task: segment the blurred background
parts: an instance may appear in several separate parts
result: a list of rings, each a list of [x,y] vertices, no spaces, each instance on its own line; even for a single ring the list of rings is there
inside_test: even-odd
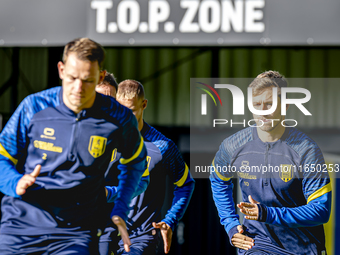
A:
[[[119,82],[125,79],[134,79],[143,83],[149,103],[144,115],[146,121],[175,142],[181,151],[186,162],[190,166],[190,154],[202,158],[202,165],[210,164],[218,148],[190,148],[190,133],[203,134],[213,131],[216,142],[239,130],[234,128],[216,131],[198,123],[190,129],[190,78],[222,77],[233,78],[251,78],[266,70],[276,70],[290,78],[338,78],[340,74],[340,16],[340,1],[328,0],[320,2],[316,0],[287,1],[271,0],[203,0],[177,1],[119,0],[59,0],[0,0],[0,131],[23,98],[30,94],[61,84],[57,70],[57,63],[62,59],[63,45],[77,37],[89,37],[104,45],[106,52],[105,69],[113,73]],[[185,215],[174,234],[172,246],[170,254],[186,255],[221,254],[237,254],[231,246],[226,233],[220,223],[212,198],[209,179],[196,179],[196,186],[191,202]],[[340,163],[340,133],[339,98],[340,86],[327,87],[314,85],[307,88],[321,99],[313,104],[311,110],[315,117],[302,121],[298,128],[310,135],[320,146],[328,163]],[[340,185],[338,179],[333,179],[333,208],[330,222],[325,226],[327,251],[330,255],[340,253],[336,245],[340,240],[336,216],[340,202]],[[171,202],[170,192],[164,206],[164,213]]]

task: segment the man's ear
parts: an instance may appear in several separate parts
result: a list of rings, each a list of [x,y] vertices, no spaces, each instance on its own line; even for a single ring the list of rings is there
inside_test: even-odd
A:
[[[97,84],[100,84],[104,79],[107,71],[105,70],[101,70],[99,76],[99,80]]]
[[[62,81],[64,77],[64,63],[61,61],[59,61],[57,65],[58,69],[59,76]]]
[[[142,103],[142,108],[144,111],[147,106],[147,104],[148,100],[146,99],[144,99]]]

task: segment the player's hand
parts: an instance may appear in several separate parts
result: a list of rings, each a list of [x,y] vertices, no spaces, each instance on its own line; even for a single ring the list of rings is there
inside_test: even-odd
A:
[[[259,204],[259,202],[258,202],[251,197],[251,195],[249,195],[248,198],[251,203],[243,202],[237,204],[237,207],[240,208],[241,213],[245,214],[246,215],[245,218],[251,220],[258,220],[259,214],[259,210],[257,204]]]
[[[169,253],[171,245],[173,232],[172,231],[171,227],[167,224],[165,222],[161,222],[157,223],[153,222],[152,224],[154,228],[160,229],[164,244],[164,253],[167,254]]]
[[[234,234],[231,240],[232,244],[236,247],[242,249],[247,250],[251,249],[254,245],[254,240],[251,238],[247,236],[242,234],[244,231],[242,226],[238,224],[237,229],[239,233]]]
[[[108,191],[106,187],[105,186],[105,190],[106,198],[108,195]]]
[[[40,174],[41,166],[42,165],[36,165],[36,166],[33,172],[29,174],[25,174],[18,182],[16,188],[16,192],[18,195],[22,195],[26,193],[27,188],[31,186],[35,183],[36,179],[36,177]]]
[[[129,233],[128,235],[126,224],[124,220],[121,217],[117,216],[114,215],[112,218],[113,223],[116,225],[121,236],[122,240],[124,244],[124,248],[126,252],[129,252],[130,250],[129,246],[131,245],[131,242],[129,238]]]

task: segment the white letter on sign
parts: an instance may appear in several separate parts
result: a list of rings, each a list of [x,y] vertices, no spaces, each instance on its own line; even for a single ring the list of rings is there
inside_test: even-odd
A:
[[[120,31],[124,32],[125,33],[131,33],[135,32],[138,28],[140,20],[140,6],[138,2],[134,0],[124,0],[126,1],[122,1],[118,4],[117,11],[117,23]],[[128,15],[128,12],[130,12],[130,15]],[[128,17],[130,17],[129,19],[128,21]]]
[[[240,33],[238,32],[243,32],[243,8],[244,4],[243,0],[235,0],[234,3],[234,8],[231,0],[226,0],[222,1],[222,22],[221,31],[225,33],[230,32],[231,28],[231,24],[232,24],[234,31]]]
[[[159,29],[159,23],[162,22],[166,21],[169,17],[170,13],[170,8],[169,3],[165,0],[153,0],[149,2],[149,31],[152,33],[157,33]]]
[[[263,10],[255,10],[255,8],[262,8],[266,5],[265,4],[264,0],[249,0],[245,2],[246,6],[245,11],[245,31],[248,32],[257,32],[259,33],[264,31],[265,30],[265,26],[263,22],[254,22],[257,20],[261,20],[263,17]]]
[[[91,4],[91,8],[97,10],[96,15],[96,31],[99,33],[104,33],[106,32],[107,20],[107,9],[111,9],[113,5],[112,2],[113,1],[92,1]]]
[[[200,24],[201,30],[207,33],[213,33],[217,31],[219,29],[220,25],[220,20],[221,14],[220,5],[219,1],[213,0],[203,0],[201,4],[199,11],[198,19]],[[211,15],[209,15],[210,9],[211,11]]]
[[[190,0],[186,1],[181,1],[180,6],[181,4],[181,8],[187,8],[187,10],[180,24],[179,28],[180,32],[185,33],[196,33],[200,31],[200,29],[198,23],[193,21],[195,17],[199,7],[199,1],[195,0]]]

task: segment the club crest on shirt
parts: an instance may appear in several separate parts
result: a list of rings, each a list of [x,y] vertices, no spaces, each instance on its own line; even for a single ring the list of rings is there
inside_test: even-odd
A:
[[[250,169],[249,165],[249,161],[247,161],[243,160],[241,163],[240,171],[242,172],[246,171]]]
[[[104,154],[106,147],[107,142],[107,138],[102,137],[98,136],[91,136],[90,139],[88,150],[92,157],[97,158]]]
[[[280,167],[280,177],[284,182],[288,182],[292,179],[293,175],[292,169],[292,165],[288,164],[281,164]]]

